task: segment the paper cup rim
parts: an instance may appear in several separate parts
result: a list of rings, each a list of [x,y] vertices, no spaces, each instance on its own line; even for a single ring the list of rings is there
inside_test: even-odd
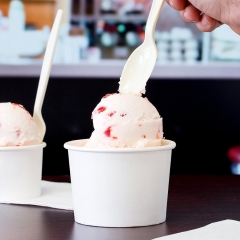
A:
[[[162,139],[163,145],[155,147],[134,148],[92,148],[81,146],[81,145],[84,141],[84,143],[89,139],[81,139],[79,140],[75,140],[67,142],[64,144],[64,148],[69,150],[85,152],[102,152],[121,153],[141,152],[150,152],[166,150],[170,150],[175,148],[176,147],[176,143],[173,141],[165,139]]]
[[[0,147],[0,152],[7,151],[22,151],[34,149],[38,148],[42,148],[46,147],[46,143],[45,142],[41,142],[43,143],[31,145],[21,146],[12,146]]]

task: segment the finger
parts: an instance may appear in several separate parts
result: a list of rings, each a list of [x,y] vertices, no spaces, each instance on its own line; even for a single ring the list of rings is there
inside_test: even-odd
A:
[[[230,26],[230,27],[233,31],[239,35],[240,35],[240,28],[238,27]]]
[[[200,0],[190,0],[188,1],[198,9],[209,16],[213,17],[212,18],[225,23],[229,20],[229,18],[236,8],[238,9],[239,7],[239,0]]]
[[[201,18],[201,14],[200,10],[199,10],[192,5],[190,4],[182,11],[180,11],[180,14],[183,19],[187,22],[199,22]]]
[[[187,5],[188,1],[186,0],[166,0],[166,1],[170,6],[179,11],[183,10]]]
[[[217,28],[218,27],[222,25],[222,23],[215,19],[211,17],[206,14],[203,13],[201,16],[200,22],[199,20],[196,24],[196,25],[200,31],[205,32],[210,32]]]

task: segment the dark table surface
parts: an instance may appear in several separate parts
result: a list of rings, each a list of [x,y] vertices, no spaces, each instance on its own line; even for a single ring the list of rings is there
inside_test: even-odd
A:
[[[208,175],[204,176],[184,175],[170,175],[169,193],[166,222],[161,224],[147,227],[127,228],[106,228],[86,226],[74,222],[73,212],[43,207],[0,204],[0,240],[46,240],[50,239],[57,240],[65,239],[90,240],[148,240],[167,235],[197,228],[204,226],[210,223],[227,219],[231,219],[240,221],[240,176],[229,175],[213,176]],[[44,180],[61,181],[69,181],[69,177],[45,177]]]

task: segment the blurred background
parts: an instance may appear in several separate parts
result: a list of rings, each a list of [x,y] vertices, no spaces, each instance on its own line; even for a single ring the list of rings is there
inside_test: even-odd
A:
[[[0,0],[0,102],[13,102],[20,103],[32,114],[44,54],[50,31],[58,8],[65,10],[57,45],[50,79],[43,106],[43,115],[47,128],[45,139],[47,146],[44,150],[43,175],[69,175],[69,170],[67,150],[63,148],[63,144],[67,141],[89,137],[93,129],[91,117],[91,112],[104,94],[118,92],[118,81],[127,58],[135,48],[141,44],[144,39],[146,21],[151,5],[152,0],[4,0]],[[163,124],[165,138],[174,140],[177,145],[173,152],[171,174],[240,174],[240,68],[240,37],[224,25],[211,33],[201,33],[192,23],[186,23],[180,18],[179,13],[165,4],[156,27],[155,39],[159,54],[156,65],[147,86],[145,95],[156,107],[163,118]]]

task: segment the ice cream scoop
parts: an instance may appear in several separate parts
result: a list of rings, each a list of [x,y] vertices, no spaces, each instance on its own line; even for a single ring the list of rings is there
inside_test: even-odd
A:
[[[100,102],[93,111],[92,115],[94,130],[90,138],[86,143],[86,147],[122,148],[135,148],[159,146],[161,145],[161,139],[163,138],[162,123],[162,119],[154,106],[147,99],[137,95],[131,94],[119,94],[109,94],[103,97]]]
[[[133,52],[128,59],[123,69],[122,74],[120,78],[120,82],[119,93],[131,93],[140,95],[145,92],[145,87],[148,80],[152,72],[155,65],[158,54],[158,51],[155,42],[154,35],[155,27],[163,5],[165,1],[163,0],[153,0],[153,1],[149,15],[146,25],[145,36],[144,42],[136,49]]]
[[[0,147],[9,146],[15,146],[32,145],[40,143],[40,139],[38,133],[36,124],[33,119],[29,112],[21,105],[13,103],[7,102],[9,103],[0,103]]]

